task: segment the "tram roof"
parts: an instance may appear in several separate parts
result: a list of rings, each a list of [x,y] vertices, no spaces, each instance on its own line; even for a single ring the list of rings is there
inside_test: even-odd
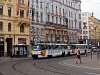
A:
[[[71,46],[69,45],[80,46],[87,46],[87,44],[69,44],[57,43],[36,43],[36,45],[67,45]]]

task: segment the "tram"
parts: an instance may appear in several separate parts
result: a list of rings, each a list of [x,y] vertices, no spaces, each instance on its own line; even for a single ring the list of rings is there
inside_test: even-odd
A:
[[[37,43],[34,47],[32,51],[32,57],[34,58],[38,58],[49,57],[53,57],[62,56],[69,55],[76,54],[76,49],[72,49],[71,46],[73,45],[64,44],[50,43]],[[74,45],[75,45],[75,44],[74,43]]]

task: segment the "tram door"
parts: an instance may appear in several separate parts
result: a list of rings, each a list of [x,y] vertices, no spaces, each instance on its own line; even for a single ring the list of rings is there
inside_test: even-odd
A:
[[[12,54],[12,38],[8,38],[6,39],[7,43],[7,56],[11,56]]]
[[[0,40],[0,57],[3,56],[4,56],[4,41],[1,42]]]

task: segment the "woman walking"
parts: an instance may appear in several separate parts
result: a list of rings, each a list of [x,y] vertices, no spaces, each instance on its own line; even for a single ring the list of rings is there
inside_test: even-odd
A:
[[[82,64],[81,59],[80,51],[78,49],[76,57],[76,64],[78,64],[78,59],[81,65]]]

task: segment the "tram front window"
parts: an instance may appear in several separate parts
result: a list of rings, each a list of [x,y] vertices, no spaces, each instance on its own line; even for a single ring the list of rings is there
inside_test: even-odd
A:
[[[40,47],[38,46],[34,46],[34,50],[40,50]]]

